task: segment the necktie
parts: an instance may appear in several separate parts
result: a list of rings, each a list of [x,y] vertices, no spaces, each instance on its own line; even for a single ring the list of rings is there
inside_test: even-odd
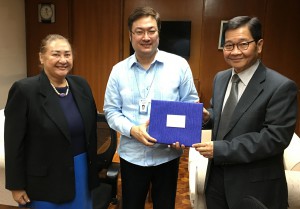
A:
[[[217,137],[217,140],[222,140],[226,131],[231,118],[233,112],[238,101],[238,84],[240,81],[240,79],[238,75],[236,74],[234,74],[231,80],[232,84],[229,96],[223,109],[219,125]]]

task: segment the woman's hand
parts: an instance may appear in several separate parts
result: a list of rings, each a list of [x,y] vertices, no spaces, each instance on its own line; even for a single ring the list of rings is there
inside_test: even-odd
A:
[[[13,198],[18,204],[23,205],[24,205],[30,202],[30,200],[25,190],[13,190],[11,191],[12,193]]]

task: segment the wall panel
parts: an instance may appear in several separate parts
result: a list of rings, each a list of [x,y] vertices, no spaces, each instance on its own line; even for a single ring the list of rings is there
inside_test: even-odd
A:
[[[112,68],[122,57],[121,43],[122,31],[122,17],[121,0],[103,0],[99,1],[89,0],[85,1],[73,1],[73,7],[72,24],[73,44],[75,55],[74,68],[73,73],[85,77],[88,81],[92,88],[97,105],[98,110],[102,113],[103,109],[104,94],[107,81]]]
[[[263,21],[267,0],[251,0],[247,1],[233,0],[205,0],[205,3],[203,17],[203,27],[201,43],[199,46],[201,49],[201,53],[199,61],[199,77],[201,89],[201,101],[204,103],[205,107],[208,107],[212,92],[212,85],[213,79],[215,75],[218,71],[223,70],[230,67],[225,63],[223,56],[223,51],[218,49],[218,44],[221,20],[228,20],[235,16],[242,15],[256,16]]]
[[[70,8],[71,10],[70,4],[71,0],[50,0],[52,1],[44,0],[25,0],[26,29],[27,68],[27,75],[30,76],[36,75],[40,72],[39,63],[39,59],[38,55],[41,41],[45,36],[51,33],[57,33],[62,35],[68,38],[71,38],[69,21],[70,23]],[[55,6],[55,23],[42,23],[38,22],[38,3],[53,3]]]
[[[295,73],[299,68],[299,64],[300,57],[299,48],[297,43],[300,38],[300,2],[297,0],[290,0],[283,3],[280,1],[268,1],[267,10],[265,17],[264,43],[263,60],[266,65],[283,74],[293,80],[300,86],[300,73]]]
[[[191,45],[191,56],[189,61],[201,100],[208,108],[212,90],[212,84],[214,76],[218,71],[228,68],[223,58],[223,52],[217,48],[221,20],[227,20],[238,15],[245,15],[256,16],[263,22],[264,38],[264,48],[262,54],[262,61],[268,66],[296,81],[300,86],[300,75],[297,70],[300,57],[297,48],[297,42],[300,37],[299,25],[300,19],[300,0],[242,0],[162,0],[101,0],[97,1],[91,0],[82,1],[76,0],[25,0],[26,14],[27,68],[28,76],[38,74],[38,52],[41,39],[49,33],[59,33],[70,38],[75,52],[75,60],[73,73],[81,75],[87,79],[91,86],[96,100],[98,109],[102,112],[104,93],[108,77],[112,66],[129,55],[129,38],[127,24],[128,15],[136,6],[149,5],[156,9],[161,15],[162,20],[192,20]],[[52,24],[38,24],[37,5],[44,2],[56,4],[56,22]],[[298,123],[297,133],[300,134],[300,128]]]
[[[265,20],[264,43],[263,60],[266,65],[293,80],[297,83],[298,87],[300,88],[300,73],[298,72],[299,66],[300,55],[297,42],[300,38],[300,29],[299,25],[300,21],[300,2],[296,0],[283,1],[268,1],[268,5]],[[300,89],[299,89],[298,98],[298,120],[297,124],[296,129],[297,134],[300,135],[300,100],[299,96],[300,92]]]
[[[129,56],[129,34],[127,24],[127,19],[129,15],[133,9],[139,6],[150,6],[160,13],[161,17],[161,20],[192,20],[191,31],[191,40],[190,57],[188,61],[191,67],[193,73],[194,79],[198,89],[199,89],[198,83],[199,77],[199,65],[200,47],[202,20],[203,0],[184,0],[186,1],[178,0],[166,0],[162,1],[156,0],[124,0],[124,36],[123,40],[124,48],[124,58]]]

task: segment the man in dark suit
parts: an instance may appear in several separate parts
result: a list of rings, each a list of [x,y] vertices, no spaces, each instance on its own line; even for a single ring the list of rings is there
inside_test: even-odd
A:
[[[289,144],[295,128],[297,111],[297,87],[294,82],[274,71],[264,66],[259,59],[263,44],[261,25],[258,19],[245,16],[239,16],[230,20],[224,30],[225,40],[223,51],[225,61],[233,68],[217,73],[213,83],[213,95],[211,101],[211,106],[208,110],[204,109],[204,128],[212,128],[212,141],[193,145],[203,156],[209,158],[206,180],[205,194],[208,209],[227,209],[237,207],[238,202],[245,196],[250,195],[256,198],[270,209],[286,209],[288,205],[288,194],[283,161],[283,151]],[[232,103],[231,91],[235,92],[237,104]],[[237,85],[232,82],[234,73],[238,75]],[[224,105],[229,97],[230,105]],[[236,86],[236,90],[231,90],[231,86]],[[229,108],[233,108],[232,112],[228,113]]]

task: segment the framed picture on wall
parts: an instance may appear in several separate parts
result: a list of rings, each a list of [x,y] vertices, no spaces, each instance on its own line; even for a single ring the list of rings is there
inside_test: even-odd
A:
[[[218,49],[221,50],[223,49],[224,41],[225,43],[225,38],[223,32],[223,28],[225,27],[228,22],[227,20],[221,20],[220,30],[219,37],[218,45]]]

